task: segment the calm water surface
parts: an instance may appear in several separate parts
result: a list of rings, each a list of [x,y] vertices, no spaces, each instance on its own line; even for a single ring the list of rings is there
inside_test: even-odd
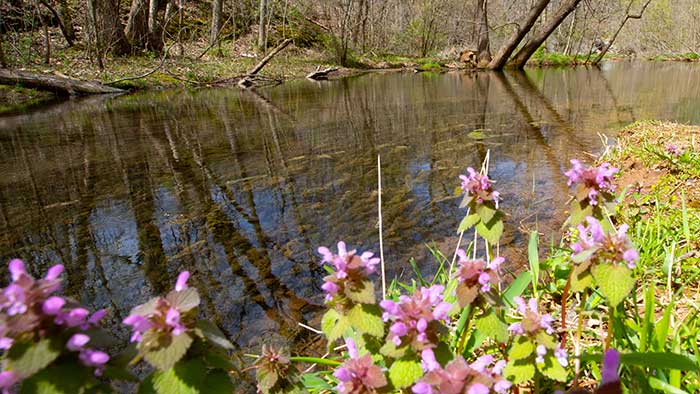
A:
[[[22,257],[37,276],[51,264],[62,263],[68,270],[66,292],[94,308],[109,307],[115,332],[126,339],[126,333],[116,325],[134,305],[171,288],[178,271],[189,269],[203,297],[202,312],[231,335],[241,364],[248,363],[242,352],[255,351],[265,341],[303,346],[316,338],[296,324],[303,321],[315,326],[323,303],[319,285],[324,274],[314,250],[341,239],[358,248],[377,250],[377,154],[382,156],[384,243],[390,275],[412,275],[407,260],[414,257],[427,275],[434,267],[424,244],[433,242],[446,253],[455,245],[460,211],[452,194],[467,166],[478,166],[491,151],[491,173],[502,193],[508,222],[503,251],[515,265],[524,260],[520,251],[529,230],[538,228],[547,240],[560,225],[558,209],[566,199],[564,172],[570,159],[601,151],[601,136],[614,137],[614,129],[640,119],[660,119],[700,124],[700,68],[690,64],[616,63],[600,69],[530,70],[524,73],[371,74],[332,82],[297,81],[253,93],[230,89],[144,93],[115,98],[91,98],[0,119],[0,258]]]

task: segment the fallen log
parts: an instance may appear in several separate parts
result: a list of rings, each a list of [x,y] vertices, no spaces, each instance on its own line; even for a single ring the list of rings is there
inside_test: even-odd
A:
[[[330,73],[334,72],[338,70],[338,68],[334,67],[329,67],[322,70],[321,69],[319,65],[316,70],[316,71],[310,73],[305,77],[308,79],[315,80],[319,80],[326,79]]]
[[[15,70],[5,69],[0,69],[0,84],[9,85],[15,85],[20,84],[25,87],[40,90],[53,92],[58,95],[72,95],[119,93],[124,92],[124,90],[104,85],[95,81],[86,81],[52,75]]]
[[[256,75],[270,60],[287,46],[293,41],[291,38],[286,39],[261,60],[258,64],[249,71],[246,74],[238,83],[239,87],[246,88],[250,88],[254,84],[254,80]]]

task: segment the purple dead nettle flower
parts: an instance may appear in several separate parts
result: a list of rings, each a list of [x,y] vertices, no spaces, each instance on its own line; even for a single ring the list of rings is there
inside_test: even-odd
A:
[[[37,280],[28,274],[22,261],[15,259],[10,262],[8,268],[11,275],[12,282],[0,292],[0,349],[9,350],[16,341],[37,340],[48,335],[67,335],[73,333],[65,344],[68,351],[79,352],[79,359],[87,366],[96,368],[95,373],[100,374],[109,357],[106,353],[85,346],[91,337],[79,331],[98,326],[107,311],[101,310],[92,314],[87,310],[64,298],[53,294],[61,288],[60,276],[64,270],[63,265],[55,265],[50,268],[44,278]],[[6,380],[11,378],[7,374]]]
[[[597,262],[618,264],[619,263],[626,263],[628,268],[632,269],[636,267],[636,263],[639,259],[639,255],[637,251],[633,246],[631,241],[627,235],[628,228],[628,224],[622,224],[617,231],[606,234],[602,228],[600,222],[596,219],[590,216],[586,218],[587,227],[582,224],[578,225],[578,241],[571,245],[574,259],[581,259],[588,264]]]
[[[548,314],[540,314],[538,311],[538,307],[537,300],[533,298],[526,303],[522,297],[513,297],[517,305],[517,311],[523,319],[519,322],[511,324],[508,329],[516,335],[527,335],[533,337],[541,331],[545,331],[549,335],[553,334],[554,330],[551,324],[554,322],[554,318]]]
[[[490,292],[492,287],[497,285],[500,277],[499,273],[501,264],[505,261],[503,257],[497,257],[488,262],[481,259],[472,260],[468,258],[464,250],[460,249],[456,252],[459,258],[459,264],[456,273],[459,284],[456,290],[458,300],[461,307],[471,304],[480,294]]]
[[[367,251],[358,256],[355,250],[348,251],[345,243],[341,241],[337,243],[338,254],[334,254],[326,247],[319,247],[318,251],[322,258],[322,264],[328,264],[333,267],[334,272],[324,278],[325,281],[321,288],[326,292],[326,301],[332,301],[336,295],[343,293],[346,288],[350,288],[368,279],[367,276],[376,272],[376,266],[380,263],[380,259],[374,256],[372,252]]]
[[[419,351],[437,346],[437,335],[442,325],[441,321],[447,322],[449,320],[448,313],[453,305],[443,301],[444,286],[434,285],[429,288],[424,287],[415,291],[411,297],[403,295],[399,297],[399,301],[385,300],[379,302],[384,311],[382,316],[384,321],[392,321],[388,338],[393,341],[396,346],[407,345]]]
[[[134,309],[131,314],[124,319],[123,323],[132,328],[131,342],[141,342],[146,331],[153,329],[159,332],[166,333],[177,336],[187,331],[188,327],[181,321],[181,316],[185,311],[180,310],[166,298],[158,297],[152,301]],[[188,288],[186,283],[190,275],[188,271],[184,271],[179,274],[175,288],[175,292],[179,292],[184,291]]]
[[[683,152],[681,148],[674,144],[669,144],[667,145],[666,146],[666,152],[673,156],[680,156]]]
[[[345,340],[348,351],[349,359],[337,368],[333,375],[340,381],[337,387],[337,393],[351,393],[356,394],[371,393],[375,393],[377,389],[387,385],[387,381],[380,367],[373,364],[371,354],[367,353],[361,357],[359,356],[355,342],[351,337]]]
[[[487,175],[478,174],[471,166],[467,170],[468,175],[460,175],[462,190],[468,195],[474,198],[476,202],[480,204],[489,201],[494,201],[497,208],[500,195],[498,191],[494,191],[492,187],[492,182]]]
[[[8,394],[13,393],[12,386],[20,380],[20,378],[15,372],[11,371],[2,371],[0,374],[0,387],[2,394]]]
[[[460,356],[448,363],[444,369],[436,368],[427,372],[421,380],[412,387],[413,394],[483,394],[496,393],[503,394],[508,392],[512,384],[501,376],[506,363],[503,359],[495,363],[492,355],[483,355],[471,364],[467,364],[465,360]]]
[[[611,167],[609,163],[604,163],[597,167],[584,167],[577,159],[571,159],[572,168],[564,173],[568,178],[568,185],[578,184],[584,194],[576,193],[579,199],[587,196],[590,205],[597,205],[599,196],[601,192],[606,194],[615,192],[615,185],[613,181],[614,174],[618,172],[619,168]]]
[[[515,335],[524,335],[534,341],[538,341],[540,339],[539,335],[543,333],[547,335],[553,335],[555,331],[551,324],[556,320],[549,314],[541,314],[538,310],[537,300],[533,297],[526,303],[522,297],[514,297],[514,300],[517,305],[517,311],[521,318],[519,322],[511,324],[507,329]],[[540,342],[536,347],[535,351],[536,357],[535,359],[536,363],[544,363],[544,356],[551,350],[554,356],[560,364],[564,367],[568,365],[568,356],[565,350],[560,348],[551,349]]]
[[[618,371],[620,364],[620,356],[619,352],[615,349],[611,348],[606,351],[603,356],[603,366],[601,370],[601,386],[611,383],[618,382],[620,378],[619,377]]]

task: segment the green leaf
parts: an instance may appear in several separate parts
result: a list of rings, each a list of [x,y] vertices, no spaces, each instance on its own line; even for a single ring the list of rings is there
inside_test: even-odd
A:
[[[385,342],[383,346],[379,350],[381,354],[391,358],[397,359],[401,358],[405,356],[407,351],[407,346],[397,347],[393,341],[390,340]]]
[[[532,275],[533,293],[537,299],[537,284],[539,280],[539,272],[540,266],[538,250],[538,232],[533,230],[530,234],[528,245],[528,261]]]
[[[458,233],[460,233],[466,231],[472,227],[478,222],[481,220],[478,214],[474,213],[471,214],[466,216],[461,220],[461,221],[458,228]]]
[[[375,299],[374,287],[372,282],[368,280],[365,280],[351,287],[346,287],[344,291],[345,294],[348,298],[356,303],[369,304],[373,304],[376,302]]]
[[[217,351],[206,351],[203,355],[204,361],[211,367],[220,369],[228,371],[236,369],[236,367],[231,360],[231,358],[227,355]]]
[[[648,352],[644,353],[636,352],[631,353],[621,354],[621,363],[623,364],[640,366],[659,369],[670,369],[700,372],[700,368],[697,364],[687,357],[679,354],[663,352]]]
[[[475,326],[477,330],[484,333],[489,337],[500,343],[505,343],[508,339],[507,325],[495,312],[494,308],[490,308],[486,313],[478,317],[475,322]]]
[[[598,264],[591,269],[592,274],[603,296],[607,298],[609,305],[614,308],[627,297],[633,288],[635,283],[631,270],[625,266],[620,265]]]
[[[519,336],[516,341],[514,341],[508,353],[509,359],[514,361],[528,358],[533,354],[535,350],[535,346],[529,339],[524,336]]]
[[[195,333],[202,338],[213,344],[218,346],[224,349],[229,350],[233,349],[233,345],[231,343],[226,337],[224,333],[214,324],[208,321],[204,320],[198,320],[196,324]]]
[[[515,306],[513,299],[518,296],[522,295],[523,293],[531,282],[531,276],[530,272],[526,271],[518,275],[518,276],[503,293],[503,298],[511,307]]]
[[[127,369],[120,367],[116,367],[111,365],[107,365],[103,371],[102,376],[110,380],[126,381],[133,382],[138,382],[139,378]]]
[[[329,309],[324,315],[322,319],[322,330],[326,336],[329,345],[337,339],[341,337],[347,328],[350,327],[350,321],[346,316],[342,315],[333,309]]]
[[[599,248],[591,248],[582,251],[573,255],[572,256],[571,258],[574,263],[579,264],[583,263],[583,262],[588,260],[597,252]]]
[[[208,373],[205,379],[204,385],[202,387],[202,393],[219,393],[223,394],[232,393],[236,387],[234,386],[228,373],[222,370],[216,370]]]
[[[147,362],[162,371],[170,370],[187,352],[193,341],[191,336],[187,333],[183,333],[177,336],[165,335],[161,335],[151,330],[146,332],[143,338],[142,345],[149,343],[146,348],[142,350],[142,354]]]
[[[348,314],[348,318],[350,321],[350,325],[356,329],[361,333],[365,333],[371,336],[378,337],[382,337],[384,334],[384,323],[381,317],[381,311],[376,305],[358,304],[352,308]]]
[[[571,204],[570,225],[575,226],[584,222],[587,216],[591,216],[593,212],[593,207],[586,203],[584,207],[579,201],[575,200]]]
[[[320,390],[324,390],[328,392],[332,392],[335,388],[332,386],[325,380],[316,374],[306,373],[301,378],[304,386],[309,389],[314,389],[314,391],[322,392]]]
[[[481,220],[476,226],[476,230],[479,234],[491,244],[493,245],[497,244],[503,232],[504,226],[502,221],[497,215],[491,222],[486,224]]]
[[[463,198],[459,206],[459,208],[464,208],[470,205],[472,202],[474,198],[469,194],[468,193],[464,193]],[[457,194],[462,193],[463,193],[463,190],[459,187],[457,187],[456,190]]]
[[[476,204],[476,212],[481,219],[482,222],[487,223],[491,223],[497,213],[497,209],[493,205],[493,203],[485,202],[481,204]]]
[[[530,380],[534,377],[535,371],[535,366],[525,360],[510,360],[505,367],[503,371],[505,378],[514,384],[520,384],[526,382]]]
[[[155,297],[143,304],[139,305],[135,307],[131,310],[130,315],[138,314],[139,315],[146,316],[154,313],[156,309],[157,302],[160,297]]]
[[[579,292],[583,291],[591,286],[593,282],[593,277],[588,269],[589,264],[584,265],[574,265],[574,271],[571,277],[571,283],[570,288],[572,292]]]
[[[395,388],[400,389],[410,386],[423,376],[423,371],[420,362],[414,359],[403,358],[395,361],[391,366],[389,370],[389,378]]]
[[[272,388],[276,385],[279,379],[277,372],[268,368],[258,368],[256,372],[256,379],[259,390],[264,394],[269,393]]]
[[[538,365],[538,369],[546,376],[552,379],[556,380],[560,382],[564,382],[568,379],[568,374],[566,370],[557,360],[553,354],[548,354],[545,358],[545,362]]]
[[[198,293],[195,288],[188,288],[181,291],[172,291],[166,296],[166,300],[170,302],[172,306],[180,311],[181,313],[186,312],[197,307],[200,303],[200,298]]]
[[[61,347],[56,340],[52,340],[48,338],[44,338],[34,343],[19,342],[14,344],[7,353],[8,363],[6,369],[15,371],[20,376],[24,378],[28,377],[43,369],[53,362],[61,354]]]
[[[22,382],[20,394],[72,394],[79,393],[88,385],[94,382],[92,371],[89,369],[79,365],[70,363],[51,367],[44,369],[30,378]]]
[[[671,320],[671,316],[674,308],[675,298],[676,297],[672,297],[669,303],[664,310],[664,312],[661,319],[656,326],[654,330],[655,334],[655,349],[658,351],[663,351],[665,347],[668,336],[669,329]]]
[[[650,376],[648,380],[650,386],[656,390],[660,390],[666,393],[673,394],[689,394],[685,391],[675,387],[668,383],[664,382],[657,378]]]
[[[159,394],[169,394],[173,393],[184,394],[198,394],[204,392],[205,384],[206,368],[201,360],[196,359],[178,363],[172,368],[166,371],[158,372],[154,375],[153,384],[155,391]]]

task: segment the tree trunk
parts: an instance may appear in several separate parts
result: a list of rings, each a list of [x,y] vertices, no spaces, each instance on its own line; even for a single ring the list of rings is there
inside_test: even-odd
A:
[[[643,14],[652,0],[648,0],[643,6],[641,10],[638,14],[629,14],[630,9],[634,2],[634,0],[631,0],[626,9],[626,15],[615,33],[603,50],[599,54],[593,61],[592,64],[598,64],[603,58],[610,48],[628,20],[631,19],[642,19]]]
[[[58,0],[58,10],[59,16],[58,18],[61,30],[68,43],[72,46],[72,42],[75,41],[76,37],[75,28],[74,28],[72,15],[69,8],[67,0]]]
[[[523,24],[518,26],[518,28],[511,36],[501,47],[495,56],[487,66],[488,69],[495,70],[501,70],[505,65],[512,54],[523,39],[532,28],[539,17],[550,2],[550,0],[538,0],[531,8],[525,21]]]
[[[4,40],[4,34],[1,30],[0,32],[0,66],[3,67],[7,67],[7,63],[5,57],[3,46]]]
[[[476,13],[476,18],[479,25],[478,30],[477,68],[485,68],[491,60],[491,56],[489,39],[488,14],[487,10],[488,4],[488,0],[477,0]]]
[[[53,16],[57,19],[60,29],[69,46],[73,46],[74,41],[75,37],[75,33],[72,24],[72,20],[68,11],[67,4],[65,4],[65,0],[61,0],[60,4],[58,5],[62,7],[61,12],[57,11],[54,7],[45,0],[38,1],[51,12]]]
[[[125,35],[133,47],[145,48],[148,40],[148,15],[147,0],[132,0],[125,30]]]
[[[258,40],[258,46],[261,50],[265,51],[267,46],[266,17],[267,0],[259,0],[259,17]]]
[[[95,22],[95,33],[99,39],[95,41],[100,43],[101,50],[105,53],[111,53],[117,55],[124,55],[130,53],[130,46],[125,36],[119,13],[119,0],[88,0],[94,2]]]
[[[152,50],[156,52],[162,52],[164,45],[161,34],[161,25],[160,27],[157,20],[158,12],[161,8],[161,1],[157,0],[149,0],[148,19],[148,37],[147,48]]]
[[[518,68],[523,68],[529,59],[546,40],[551,34],[581,2],[581,0],[567,0],[563,3],[562,3],[554,14],[547,22],[545,26],[532,37],[515,55],[511,62],[512,65]]]
[[[210,39],[210,45],[215,45],[218,41],[221,28],[222,18],[222,12],[223,0],[212,0],[212,21]],[[217,55],[221,56],[222,54],[220,45],[218,45]]]
[[[22,71],[17,71],[5,69],[0,69],[0,84],[13,86],[19,84],[23,86],[40,90],[50,91],[60,95],[94,94],[115,93],[123,92],[123,90],[103,85],[97,82],[86,81],[44,74]]]

